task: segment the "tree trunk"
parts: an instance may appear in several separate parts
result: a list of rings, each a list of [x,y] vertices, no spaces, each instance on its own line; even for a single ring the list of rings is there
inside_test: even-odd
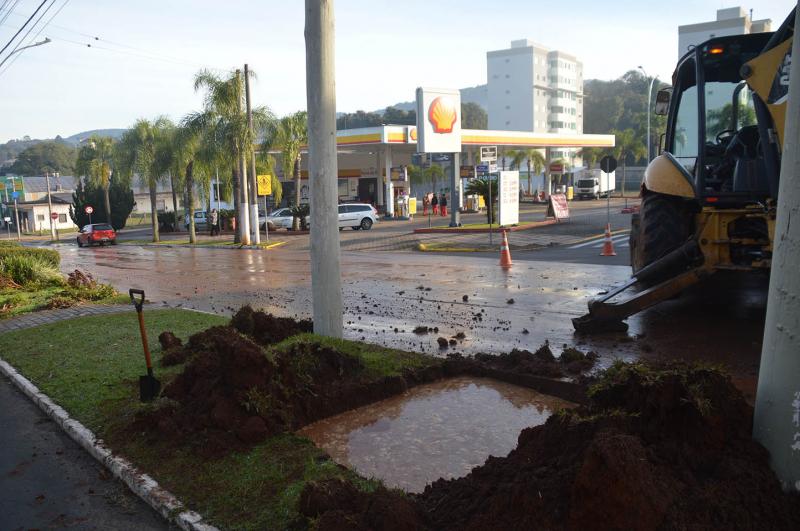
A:
[[[233,192],[234,204],[234,216],[233,218],[237,224],[236,230],[234,230],[234,243],[241,243],[240,233],[238,224],[240,220],[238,219],[239,215],[239,208],[240,200],[238,170],[237,171],[238,162],[233,164],[232,175]]]
[[[190,161],[187,165],[185,175],[186,186],[187,208],[191,208],[194,203],[193,161]],[[196,236],[195,221],[193,213],[190,210],[189,217],[189,242],[192,244],[196,243]],[[208,224],[210,214],[208,210],[205,216]]]
[[[176,226],[175,230],[178,231],[180,226],[182,223],[178,218],[178,210],[177,193],[175,189],[175,183],[174,176],[170,171],[170,183],[173,205],[173,209],[175,220]]]
[[[151,218],[153,237],[153,242],[159,242],[159,226],[158,220],[156,198],[157,198],[156,191],[156,186],[154,182],[149,183],[149,189],[151,205]]]
[[[294,164],[293,168],[295,187],[295,206],[299,206],[301,201],[301,182],[300,159],[300,155],[298,155],[297,159]],[[293,230],[299,230],[300,226],[300,217],[293,217]]]
[[[528,178],[528,196],[532,195],[532,183],[531,164],[530,159],[527,160]]]
[[[109,190],[110,188],[110,181],[107,181],[103,188],[105,208],[106,217],[107,223],[111,224],[112,220],[111,219],[110,192]]]

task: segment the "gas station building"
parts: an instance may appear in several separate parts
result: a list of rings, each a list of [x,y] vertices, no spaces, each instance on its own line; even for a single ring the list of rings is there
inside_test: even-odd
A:
[[[392,215],[394,201],[386,203],[385,196],[391,193],[393,198],[400,196],[420,196],[412,188],[405,167],[412,164],[412,157],[417,151],[417,127],[412,125],[384,125],[373,127],[341,130],[337,131],[339,202],[357,201],[371,203],[380,208],[385,206],[388,213]],[[499,155],[509,149],[545,149],[545,160],[550,160],[549,153],[550,148],[579,148],[586,147],[609,148],[615,145],[615,135],[541,133],[510,131],[461,129],[461,139],[460,174],[462,178],[475,176],[474,168],[479,162],[480,146],[497,146]],[[308,183],[302,183],[307,178],[306,157],[302,157],[303,170],[301,175],[301,196],[307,199]],[[284,197],[292,197],[293,184],[291,176],[282,176],[280,180],[284,185]],[[442,188],[449,188],[449,178],[442,179]],[[425,189],[419,192],[426,192],[431,190]]]

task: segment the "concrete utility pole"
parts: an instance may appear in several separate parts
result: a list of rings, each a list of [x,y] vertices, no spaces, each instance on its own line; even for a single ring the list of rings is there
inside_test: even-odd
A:
[[[460,212],[459,208],[461,192],[460,187],[461,180],[460,173],[460,153],[453,153],[452,160],[452,169],[450,181],[450,209],[450,220],[449,227],[457,227],[461,226],[460,217]]]
[[[786,119],[775,232],[775,248],[773,256],[764,336],[762,349],[754,419],[754,436],[770,453],[771,465],[786,490],[800,491],[800,276],[796,273],[800,259],[800,158],[800,70],[791,74]],[[796,58],[800,57],[800,39],[794,38],[791,55]],[[795,9],[795,28],[800,27],[800,3]]]
[[[313,229],[311,233],[311,255],[313,323],[315,333],[339,338],[343,335],[342,313],[343,309],[340,264],[340,243],[338,231],[338,182],[336,132],[335,61],[334,30],[335,25],[333,0],[305,0],[306,79],[308,116],[310,204]]]
[[[53,215],[50,183],[49,172],[45,172],[47,192],[48,208],[48,216],[50,220],[51,236],[52,240],[57,240],[58,237],[54,222],[52,215]]]
[[[249,145],[251,158],[249,172],[249,181],[252,200],[251,207],[251,241],[254,246],[260,244],[260,231],[258,215],[258,198],[256,170],[255,150]],[[252,135],[254,133],[253,126],[249,78],[250,80],[248,64],[244,64],[246,102],[248,129]]]
[[[248,178],[247,180],[244,146],[240,146],[239,159],[239,174],[240,194],[239,217],[240,226],[238,228],[240,235],[240,242],[242,245],[249,246],[250,242],[249,218],[250,214],[249,209]],[[241,88],[240,81],[241,72],[236,70],[237,90]],[[242,108],[241,94],[238,98],[238,110],[241,114]]]

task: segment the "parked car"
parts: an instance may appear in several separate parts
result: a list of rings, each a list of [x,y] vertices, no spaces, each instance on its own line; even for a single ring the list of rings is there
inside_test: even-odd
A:
[[[77,243],[80,248],[86,245],[90,246],[94,244],[104,245],[108,243],[116,246],[116,232],[110,224],[104,223],[92,224],[84,226],[79,232],[77,239]]]
[[[347,204],[340,204],[338,207],[338,223],[339,229],[350,227],[354,230],[370,230],[374,224],[378,221],[378,215],[377,211],[372,205],[361,203],[351,203]]]
[[[270,215],[265,217],[265,221],[268,225],[270,231],[274,231],[283,228],[288,230],[292,230],[293,216],[291,212],[291,208],[282,208],[272,212]],[[307,223],[311,216],[306,216]],[[262,222],[261,229],[263,230],[264,226]]]
[[[207,212],[204,210],[197,210],[193,212],[194,217],[195,229],[197,231],[202,231],[209,230]]]

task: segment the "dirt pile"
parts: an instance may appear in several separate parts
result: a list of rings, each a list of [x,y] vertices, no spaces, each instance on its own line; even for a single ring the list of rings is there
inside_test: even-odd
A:
[[[186,444],[204,455],[215,456],[262,441],[268,436],[299,428],[311,422],[400,393],[410,386],[440,378],[444,372],[419,369],[397,377],[378,377],[366,370],[361,359],[311,340],[295,342],[269,354],[259,345],[230,326],[217,326],[191,336],[185,346],[169,332],[162,333],[159,338],[166,350],[162,356],[162,365],[185,363],[184,370],[165,386],[162,395],[170,401],[156,409],[141,413],[133,424],[133,428],[178,445]],[[258,313],[251,313],[254,322],[259,322]],[[252,333],[258,334],[257,326]]]
[[[464,478],[449,481],[438,480],[412,499],[423,515],[413,523],[416,528],[453,530],[534,529],[800,529],[800,496],[784,493],[768,465],[767,452],[750,437],[752,411],[727,377],[712,369],[674,366],[656,368],[619,364],[608,370],[591,390],[587,405],[552,416],[544,425],[522,431],[517,448],[504,458],[491,457]],[[357,508],[334,505],[320,515],[320,522],[327,522],[327,512],[343,511],[354,522],[365,516]],[[319,529],[341,529],[334,526]]]
[[[577,375],[592,368],[598,357],[594,352],[585,353],[573,348],[565,347],[561,355],[556,358],[547,342],[534,352],[526,350],[514,349],[510,353],[497,355],[479,353],[472,358],[455,355],[448,358],[451,365],[456,366],[465,372],[478,372],[482,369],[498,371],[520,375],[531,375],[552,378],[561,378],[568,374]]]
[[[231,325],[240,332],[250,337],[256,342],[262,345],[272,345],[297,334],[313,332],[313,324],[311,320],[298,320],[291,318],[276,317],[261,311],[255,311],[248,305],[243,307],[232,317]]]

